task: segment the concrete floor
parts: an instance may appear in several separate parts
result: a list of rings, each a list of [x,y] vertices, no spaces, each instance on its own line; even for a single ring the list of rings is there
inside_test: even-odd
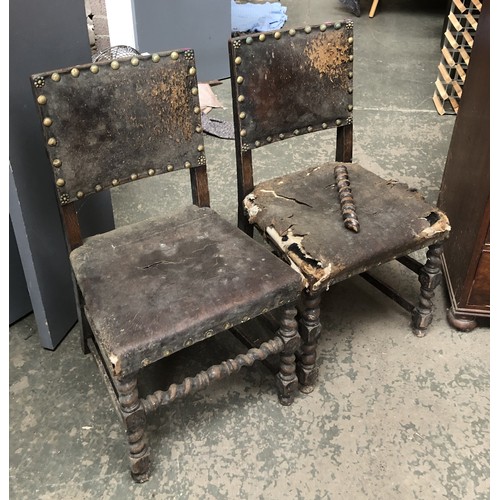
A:
[[[263,365],[242,372],[168,408],[151,419],[148,429],[154,467],[151,481],[136,486],[129,476],[125,436],[93,360],[80,352],[78,325],[54,352],[41,349],[32,314],[10,327],[10,496],[17,499],[158,498],[193,499],[245,498],[282,499],[350,498],[357,499],[489,499],[489,328],[486,324],[467,334],[451,329],[445,318],[448,299],[444,287],[437,291],[434,323],[428,336],[420,340],[411,334],[408,314],[357,276],[330,289],[322,305],[323,330],[319,350],[319,385],[313,393],[299,396],[291,407],[279,406],[270,372]],[[431,100],[440,56],[440,40],[447,1],[381,0],[375,19],[368,19],[369,0],[361,1],[362,17],[355,18],[354,129],[354,159],[383,177],[399,179],[420,190],[430,202],[436,202],[455,117],[438,115]],[[117,225],[153,216],[171,207],[170,200],[179,194],[189,200],[189,186],[172,174],[115,189],[112,196]],[[311,162],[333,157],[335,136],[329,130],[259,150],[259,163],[271,163],[274,168],[257,173],[260,179],[299,169]],[[236,219],[236,195],[233,144],[229,141],[207,136],[205,140],[213,208],[233,223]],[[288,8],[287,28],[351,17],[337,0],[282,0]],[[377,272],[415,298],[419,287],[412,272],[390,263]],[[212,117],[231,120],[229,85],[227,81],[213,89],[226,108],[212,111]],[[199,365],[181,357],[180,364],[196,373]]]

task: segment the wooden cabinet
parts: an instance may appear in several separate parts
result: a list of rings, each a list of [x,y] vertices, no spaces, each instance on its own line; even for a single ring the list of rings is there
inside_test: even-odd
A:
[[[459,110],[456,119],[442,181],[438,204],[449,217],[452,230],[449,239],[444,245],[443,260],[443,269],[451,301],[448,319],[451,325],[460,330],[468,331],[476,327],[476,316],[490,316],[490,226],[489,201],[490,179],[490,87],[489,47],[490,35],[489,0],[485,0],[483,5],[465,82]]]

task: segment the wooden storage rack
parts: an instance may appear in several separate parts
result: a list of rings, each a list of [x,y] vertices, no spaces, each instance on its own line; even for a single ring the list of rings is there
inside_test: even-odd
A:
[[[462,87],[465,81],[471,53],[482,7],[482,0],[452,0],[448,17],[445,27],[441,52],[442,56],[438,68],[438,76],[435,83],[436,89],[433,97],[433,101],[439,114],[456,114],[459,108],[459,104],[462,93]]]

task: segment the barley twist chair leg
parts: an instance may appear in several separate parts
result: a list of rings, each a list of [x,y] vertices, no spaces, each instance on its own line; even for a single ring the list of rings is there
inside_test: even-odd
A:
[[[135,482],[141,483],[149,480],[150,468],[150,451],[144,437],[146,424],[146,414],[138,396],[137,383],[136,375],[123,378],[115,381],[116,387],[119,394],[119,400],[124,423],[126,428],[129,446],[129,457],[131,474]]]
[[[300,337],[298,331],[298,324],[296,320],[297,309],[293,304],[288,304],[284,309],[280,327],[278,334],[283,341],[284,347],[280,354],[280,368],[277,377],[277,385],[280,404],[287,406],[293,403],[298,386],[298,380],[296,372],[295,352],[300,348]]]
[[[302,296],[304,308],[299,323],[299,332],[302,339],[302,344],[297,371],[300,392],[309,393],[313,391],[318,377],[318,370],[316,366],[317,350],[318,339],[321,331],[320,316],[320,309],[321,293],[311,293],[304,291]]]
[[[442,280],[442,269],[440,257],[443,251],[442,244],[436,244],[430,246],[427,252],[427,261],[420,271],[419,280],[421,285],[419,302],[412,313],[412,329],[414,334],[418,337],[422,337],[426,335],[433,318],[433,305],[432,300],[435,294],[435,290]]]

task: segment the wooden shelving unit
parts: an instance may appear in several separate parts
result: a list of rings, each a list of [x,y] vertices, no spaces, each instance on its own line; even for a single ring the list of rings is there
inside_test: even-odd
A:
[[[440,115],[457,113],[462,95],[462,87],[465,82],[472,49],[482,7],[482,0],[452,0],[443,36],[442,56],[438,68],[438,75],[435,83],[436,89],[433,96],[435,107]]]

